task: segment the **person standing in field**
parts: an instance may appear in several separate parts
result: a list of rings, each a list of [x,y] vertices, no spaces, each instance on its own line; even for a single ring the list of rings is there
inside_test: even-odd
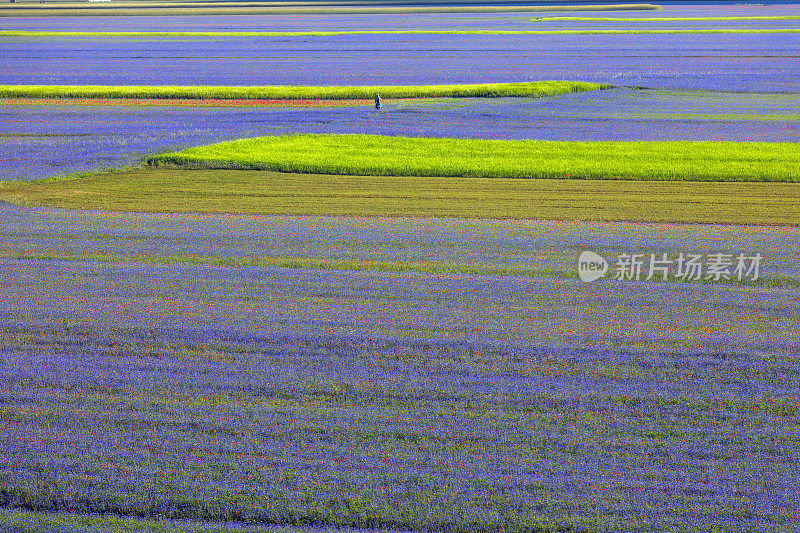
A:
[[[375,96],[375,108],[376,110],[380,110],[381,108],[381,99],[379,95],[377,93]]]

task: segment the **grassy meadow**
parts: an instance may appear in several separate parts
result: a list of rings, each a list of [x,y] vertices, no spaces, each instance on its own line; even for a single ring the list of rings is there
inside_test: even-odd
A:
[[[748,143],[697,141],[653,142],[583,142],[394,137],[373,135],[298,134],[237,140],[148,157],[147,163],[152,166],[170,166],[198,169],[222,168],[305,173],[356,175],[478,177],[491,178],[551,178],[718,181],[747,181],[800,182],[800,154],[793,143]]]

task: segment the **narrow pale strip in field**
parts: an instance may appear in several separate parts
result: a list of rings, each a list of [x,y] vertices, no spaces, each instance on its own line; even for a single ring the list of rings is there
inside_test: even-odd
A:
[[[153,156],[147,159],[149,165],[170,165],[187,168],[206,169],[218,168],[270,170],[284,172],[363,175],[426,176],[513,178],[631,179],[640,180],[743,181],[800,182],[800,152],[793,143],[678,142],[566,142],[393,137],[376,135],[320,135],[291,135],[237,140]]]

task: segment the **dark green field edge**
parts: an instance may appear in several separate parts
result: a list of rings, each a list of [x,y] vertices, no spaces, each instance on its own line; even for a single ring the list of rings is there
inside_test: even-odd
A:
[[[436,85],[408,86],[84,86],[30,85],[0,85],[0,98],[141,98],[164,99],[372,99],[377,93],[383,98],[475,97],[542,97],[577,92],[612,88],[612,85],[583,82],[555,80],[549,81],[510,83]]]
[[[795,143],[769,143],[690,141],[574,141],[500,140],[402,137],[367,135],[296,134],[237,140],[146,157],[146,164],[153,167],[200,169],[264,170],[291,173],[309,173],[347,175],[565,179],[594,179],[674,181],[800,182],[800,151]]]

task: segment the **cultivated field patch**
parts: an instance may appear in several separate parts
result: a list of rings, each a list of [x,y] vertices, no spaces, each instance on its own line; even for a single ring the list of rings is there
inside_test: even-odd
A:
[[[66,180],[8,183],[0,187],[0,200],[21,205],[56,208],[183,213],[228,213],[306,215],[421,217],[544,219],[551,220],[613,220],[778,225],[800,225],[800,190],[795,183],[608,180],[484,178],[464,178],[417,176],[371,176],[303,174],[249,170],[192,170],[161,168],[146,168],[110,173],[98,173]]]
[[[239,140],[152,156],[146,160],[150,166],[172,166],[197,169],[224,168],[331,174],[519,178],[613,179],[720,181],[761,181],[800,182],[800,154],[793,143],[668,142],[574,142],[415,138],[362,135],[290,135]]]

